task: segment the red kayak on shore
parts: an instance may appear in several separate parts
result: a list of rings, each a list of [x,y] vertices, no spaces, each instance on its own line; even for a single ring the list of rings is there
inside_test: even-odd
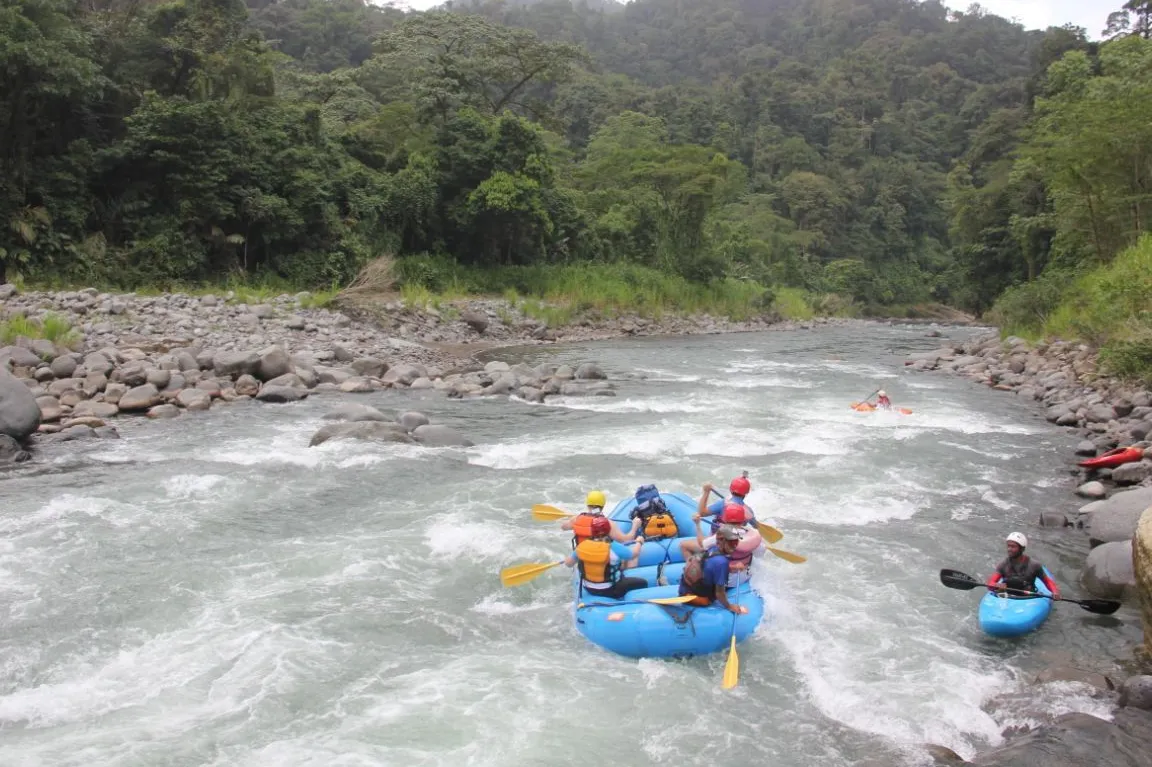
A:
[[[1093,458],[1079,461],[1078,466],[1095,469],[1104,468],[1113,468],[1127,463],[1140,461],[1143,457],[1143,449],[1135,447],[1120,447]]]

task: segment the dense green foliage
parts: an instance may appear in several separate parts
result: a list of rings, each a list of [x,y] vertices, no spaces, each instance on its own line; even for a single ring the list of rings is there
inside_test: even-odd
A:
[[[402,275],[432,283],[453,270],[421,268],[431,262],[500,277],[504,288],[539,278],[541,266],[577,276],[584,264],[618,265],[623,284],[638,285],[653,271],[712,292],[747,281],[746,307],[791,287],[870,305],[939,300],[982,311],[1010,287],[1069,283],[1049,275],[1108,260],[1144,229],[1152,102],[1147,67],[1149,0],[1132,0],[1108,22],[1115,41],[1096,47],[1078,29],[1027,30],[978,8],[953,13],[936,0],[687,0],[479,2],[416,15],[351,0],[94,0],[6,0],[0,17],[0,266],[36,279],[148,286],[269,275],[303,287],[343,282],[379,254],[419,257]]]

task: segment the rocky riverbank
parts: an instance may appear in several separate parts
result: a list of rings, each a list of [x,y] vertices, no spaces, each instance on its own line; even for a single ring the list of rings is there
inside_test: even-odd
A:
[[[1080,581],[1085,589],[1098,597],[1135,602],[1140,609],[1145,633],[1145,661],[1152,656],[1152,440],[1152,394],[1147,388],[1099,374],[1096,350],[1088,345],[1057,341],[1032,344],[1014,336],[1002,340],[994,333],[908,357],[905,364],[914,371],[941,371],[962,375],[983,385],[1021,397],[1044,408],[1046,420],[1078,431],[1083,438],[1074,450],[1076,463],[1121,447],[1130,448],[1124,463],[1113,467],[1078,467],[1075,494],[1092,501],[1071,514],[1045,509],[1039,515],[1039,524],[1085,531],[1090,548]],[[1147,764],[1152,740],[1152,676],[1134,676],[1125,681],[1118,693],[1111,692],[1111,684],[1100,693],[1113,698],[1119,707],[1111,723],[1085,714],[1070,714],[967,762],[936,753],[940,764],[1023,765]]]
[[[786,322],[770,315],[739,323],[715,317],[605,317],[586,313],[563,327],[552,327],[500,299],[464,300],[441,308],[410,306],[397,299],[347,299],[336,308],[319,307],[311,294],[280,295],[261,303],[246,303],[233,293],[214,295],[164,294],[158,296],[103,293],[94,289],[60,292],[21,292],[13,285],[0,285],[0,320],[9,322],[9,336],[21,317],[46,326],[49,318],[55,323],[54,340],[14,336],[0,350],[0,460],[19,461],[31,457],[25,448],[42,441],[118,436],[113,420],[124,415],[173,418],[228,402],[251,399],[275,404],[296,401],[318,392],[366,393],[383,389],[434,389],[452,398],[514,396],[537,403],[552,395],[615,396],[614,385],[593,362],[578,366],[478,364],[472,355],[497,346],[583,341],[634,335],[702,334],[813,327],[835,321]],[[384,431],[361,428],[353,436]]]

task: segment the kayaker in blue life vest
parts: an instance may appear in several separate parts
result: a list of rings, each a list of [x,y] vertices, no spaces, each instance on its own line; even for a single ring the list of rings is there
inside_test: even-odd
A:
[[[716,546],[692,555],[685,564],[678,591],[681,596],[692,595],[696,598],[687,604],[702,606],[709,606],[715,600],[728,610],[736,614],[743,614],[748,612],[746,607],[729,603],[727,595],[727,586],[730,569],[729,557],[733,554],[741,538],[739,529],[731,525],[722,525],[716,532]]]
[[[1055,598],[1060,598],[1060,590],[1057,584],[1047,575],[1042,564],[1023,553],[1028,544],[1026,536],[1019,532],[1012,532],[1006,538],[1007,558],[997,565],[996,571],[988,578],[987,585],[997,591],[1002,593],[1009,589],[1031,592],[1035,592],[1035,580],[1039,578],[1052,593]]]

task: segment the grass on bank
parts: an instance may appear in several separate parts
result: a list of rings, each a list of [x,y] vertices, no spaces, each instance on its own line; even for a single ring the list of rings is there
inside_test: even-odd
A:
[[[1031,340],[1050,338],[1084,341],[1099,347],[1101,371],[1124,378],[1142,380],[1152,386],[1152,236],[1145,236],[1135,245],[1120,253],[1109,263],[1079,274],[1046,271],[1038,280],[1008,290],[989,314],[1004,332]]]
[[[557,265],[507,266],[483,269],[461,265],[446,257],[424,255],[398,258],[393,269],[405,301],[436,308],[456,299],[477,295],[500,296],[526,314],[555,326],[565,324],[589,309],[607,317],[633,314],[657,320],[666,315],[708,314],[739,321],[775,311],[786,319],[809,319],[818,313],[809,294],[796,288],[770,288],[754,282],[729,278],[704,284],[649,267],[627,263],[588,263]]]
[[[19,315],[0,321],[0,346],[12,345],[21,337],[33,340],[46,339],[61,347],[72,348],[77,344],[79,339],[71,324],[65,318],[52,313],[48,313],[38,320]]]
[[[323,308],[338,300],[398,292],[406,304],[436,310],[450,320],[459,314],[450,302],[478,296],[502,297],[520,311],[553,327],[565,325],[589,309],[605,317],[634,315],[657,320],[667,315],[710,315],[738,321],[773,313],[784,319],[807,320],[819,316],[857,316],[861,310],[848,299],[834,294],[817,295],[795,287],[768,287],[755,282],[729,278],[701,284],[651,267],[628,263],[594,263],[512,266],[481,268],[463,265],[446,256],[425,254],[394,259],[386,255],[369,263],[349,285],[308,292],[298,300],[303,308]],[[282,294],[296,294],[299,288],[275,276],[231,277],[219,283],[162,285],[134,289],[136,295],[179,293],[199,296],[211,294],[236,303],[252,304],[265,303]],[[42,283],[26,286],[17,278],[18,288],[57,290],[77,289],[73,285]],[[90,286],[110,291],[119,291],[113,286]]]

